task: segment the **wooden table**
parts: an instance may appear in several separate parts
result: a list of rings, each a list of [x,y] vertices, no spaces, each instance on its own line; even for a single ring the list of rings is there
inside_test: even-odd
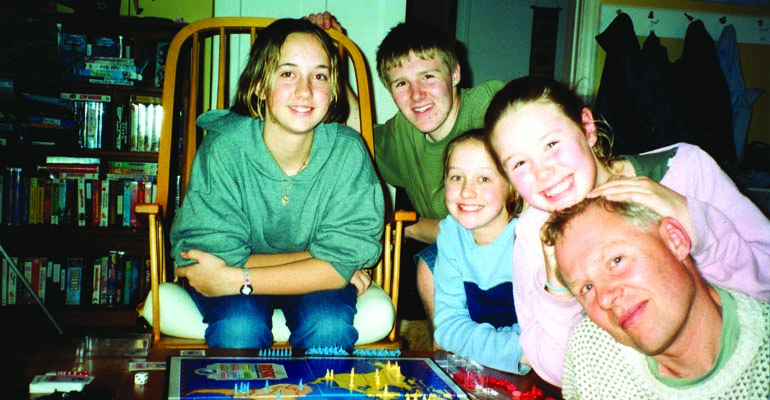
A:
[[[38,399],[46,395],[30,395],[28,391],[29,383],[34,376],[52,371],[86,371],[95,378],[88,386],[93,390],[114,391],[116,400],[134,399],[138,400],[147,399],[155,400],[164,398],[166,394],[166,370],[148,370],[148,382],[142,386],[134,383],[135,372],[128,369],[130,361],[167,361],[168,357],[179,355],[181,350],[167,349],[151,349],[147,357],[113,356],[86,357],[82,356],[83,342],[75,338],[48,344],[42,344],[27,367],[18,383],[11,388],[8,399]],[[544,392],[543,400],[547,397],[561,399],[560,389],[548,384],[533,372],[523,376],[516,375],[494,370],[488,370],[490,376],[505,379],[517,385],[520,390],[527,391],[534,384]],[[205,355],[210,356],[257,356],[257,350],[239,350],[207,349]],[[443,352],[405,352],[402,356],[429,357],[439,360],[446,359],[447,354]],[[511,396],[495,397],[505,399]]]

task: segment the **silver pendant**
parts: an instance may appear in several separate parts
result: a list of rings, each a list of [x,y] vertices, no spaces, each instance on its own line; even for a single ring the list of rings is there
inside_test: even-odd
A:
[[[286,207],[288,205],[289,201],[288,195],[286,194],[285,193],[281,201],[283,206]]]

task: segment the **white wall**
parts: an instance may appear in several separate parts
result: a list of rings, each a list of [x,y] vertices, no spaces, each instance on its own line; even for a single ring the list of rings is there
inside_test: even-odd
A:
[[[376,116],[375,122],[382,123],[396,113],[397,109],[385,87],[381,84],[376,73],[376,51],[379,44],[391,28],[405,19],[406,0],[367,0],[363,1],[353,0],[214,0],[214,16],[257,16],[278,18],[287,17],[300,17],[317,12],[328,11],[335,15],[349,36],[359,47],[367,59],[374,92],[374,100]],[[233,76],[238,76],[248,55],[248,43],[240,53],[243,57],[242,64],[234,63],[232,67],[238,72]]]
[[[555,67],[555,77],[562,77],[562,68],[569,68],[570,62],[562,57],[565,39],[565,25],[567,0],[551,0],[535,2],[531,0],[459,0],[457,18],[457,39],[464,43],[467,50],[474,86],[491,79],[508,80],[529,74],[530,49],[533,11],[531,7],[535,4],[539,7],[560,7],[556,54]]]

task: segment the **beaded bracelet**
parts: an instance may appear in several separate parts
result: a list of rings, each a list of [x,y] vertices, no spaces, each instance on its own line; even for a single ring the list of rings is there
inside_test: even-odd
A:
[[[569,289],[565,287],[557,287],[550,285],[547,279],[545,283],[546,288],[550,291],[556,293],[564,293],[569,291]]]

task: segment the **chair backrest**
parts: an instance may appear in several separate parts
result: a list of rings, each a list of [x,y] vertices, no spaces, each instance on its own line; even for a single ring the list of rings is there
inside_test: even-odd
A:
[[[169,203],[181,205],[189,177],[189,172],[198,146],[204,133],[196,124],[197,116],[208,110],[229,108],[232,97],[230,82],[238,79],[229,68],[233,53],[233,45],[248,40],[248,47],[242,50],[246,54],[261,29],[270,24],[275,19],[255,17],[217,17],[204,19],[191,23],[179,31],[169,46],[166,58],[162,105],[164,113],[159,150],[157,201],[169,219],[172,208]],[[358,93],[361,133],[373,157],[372,109],[370,80],[364,57],[356,45],[346,35],[330,29],[329,34],[337,43],[341,53],[351,61],[354,68],[356,89]],[[176,183],[177,173],[180,177]]]
[[[254,17],[214,17],[190,23],[178,32],[169,46],[166,58],[162,104],[164,118],[162,124],[159,151],[156,203],[137,206],[137,211],[149,215],[151,263],[151,280],[154,321],[159,321],[159,309],[158,284],[169,280],[166,269],[167,255],[164,250],[167,243],[163,226],[170,226],[176,207],[182,203],[195,153],[204,133],[196,124],[197,117],[205,111],[230,108],[232,96],[231,83],[237,80],[241,70],[232,71],[231,60],[234,55],[247,57],[252,44],[261,29],[272,23],[275,19]],[[398,303],[400,256],[404,222],[417,220],[414,212],[397,211],[386,215],[382,260],[373,269],[373,280],[390,296],[395,311]],[[359,104],[358,108],[361,134],[374,160],[373,127],[370,78],[363,55],[355,44],[342,33],[332,30],[328,32],[337,44],[341,54],[348,63],[342,70],[346,72],[352,63]],[[396,325],[388,337],[391,343],[398,343]],[[159,323],[153,326],[154,342],[158,342],[160,336]],[[239,51],[237,43],[242,45]]]

